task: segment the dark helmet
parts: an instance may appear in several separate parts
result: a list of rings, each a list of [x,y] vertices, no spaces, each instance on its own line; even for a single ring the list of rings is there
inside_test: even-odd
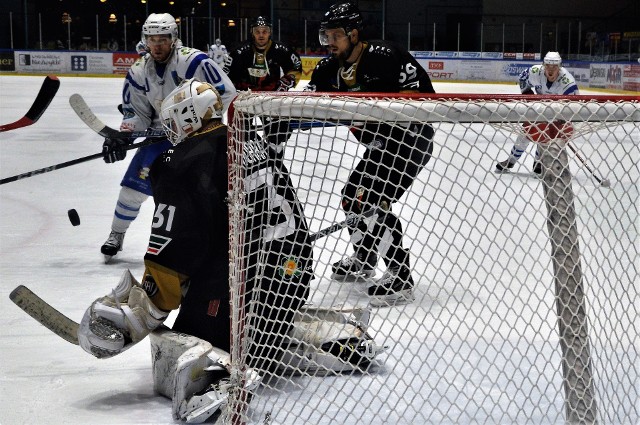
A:
[[[349,2],[344,3],[338,3],[331,6],[322,19],[320,25],[320,30],[343,28],[347,34],[354,29],[361,31],[363,26],[363,19],[357,6]]]
[[[266,18],[262,16],[258,16],[253,20],[252,21],[250,25],[250,32],[252,33],[254,28],[256,27],[265,26],[272,30],[272,26],[270,21]]]

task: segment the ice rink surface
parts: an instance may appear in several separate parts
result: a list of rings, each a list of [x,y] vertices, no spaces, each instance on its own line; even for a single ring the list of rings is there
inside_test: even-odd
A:
[[[107,165],[100,159],[0,186],[0,310],[3,316],[3,325],[0,329],[0,424],[171,424],[171,401],[153,393],[148,341],[144,341],[120,356],[107,360],[97,360],[45,329],[13,304],[8,295],[19,283],[27,286],[72,319],[79,321],[88,305],[97,297],[107,294],[117,283],[124,269],[129,268],[138,279],[143,273],[142,259],[147,244],[154,203],[147,201],[126,236],[124,250],[109,264],[104,264],[99,248],[108,235],[121,178],[131,157],[130,152],[127,160]],[[70,95],[80,93],[98,116],[111,126],[119,127],[120,115],[116,107],[120,102],[122,80],[118,78],[61,77],[60,90],[48,109],[36,124],[26,128],[0,133],[0,177],[6,177],[99,152],[103,140],[77,118],[67,102]],[[29,109],[44,77],[1,75],[0,80],[0,124],[18,120]],[[436,92],[444,93],[518,93],[517,84],[496,85],[435,83]],[[73,208],[79,213],[81,224],[73,228],[66,212]]]

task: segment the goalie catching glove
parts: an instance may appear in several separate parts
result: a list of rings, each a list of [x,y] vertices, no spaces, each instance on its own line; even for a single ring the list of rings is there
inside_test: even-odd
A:
[[[98,358],[107,358],[117,355],[143,339],[152,331],[162,324],[169,314],[159,309],[152,303],[147,294],[127,269],[123,275],[117,287],[110,294],[95,300],[85,312],[78,331],[78,338],[80,346],[87,352]]]

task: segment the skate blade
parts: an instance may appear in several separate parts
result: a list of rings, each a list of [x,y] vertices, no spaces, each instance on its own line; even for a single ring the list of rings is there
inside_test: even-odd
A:
[[[369,280],[374,276],[374,272],[372,270],[371,272],[351,273],[346,275],[333,273],[330,277],[333,280],[341,282],[351,282],[358,283],[365,282]]]
[[[389,307],[407,304],[410,304],[415,301],[415,297],[412,290],[404,290],[393,294],[385,295],[372,295],[370,300],[369,305],[373,307]]]

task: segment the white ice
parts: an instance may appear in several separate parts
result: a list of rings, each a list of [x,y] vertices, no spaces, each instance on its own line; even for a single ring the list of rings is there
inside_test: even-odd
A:
[[[143,271],[142,257],[146,249],[153,206],[148,200],[126,236],[124,250],[109,264],[104,264],[99,248],[108,235],[120,181],[129,160],[107,165],[100,159],[0,186],[0,307],[3,323],[0,327],[0,423],[4,425],[23,424],[171,424],[170,400],[154,394],[151,383],[151,362],[148,342],[143,342],[121,355],[108,360],[97,360],[50,332],[9,301],[9,292],[18,285],[25,285],[74,320],[79,321],[88,305],[97,297],[106,294],[116,285],[123,270],[129,268],[139,278]],[[30,127],[0,133],[0,177],[6,177],[99,152],[103,140],[79,120],[68,105],[68,97],[74,93],[82,94],[95,113],[111,126],[119,126],[120,115],[116,108],[120,101],[122,80],[118,78],[89,78],[61,77],[61,88],[49,108],[38,122]],[[0,80],[0,124],[18,120],[29,108],[42,82],[42,77],[1,75]],[[482,93],[517,93],[517,85],[459,84],[435,83],[437,92]],[[79,213],[81,224],[73,228],[67,217],[67,210],[74,208]],[[411,318],[403,314],[393,318],[397,323],[411,323]],[[471,376],[469,381],[458,383],[461,392],[474,383]],[[406,387],[418,397],[422,390],[409,383]],[[330,419],[311,417],[310,422],[331,423]],[[387,342],[402,338],[406,340],[407,335],[391,335]],[[366,378],[366,385],[376,385],[377,378]],[[391,373],[385,380],[404,379]],[[430,358],[415,358],[417,362],[431,362]],[[434,351],[451,349],[433,345]],[[525,232],[538,232],[536,225]],[[389,404],[394,402],[394,394],[389,394]],[[497,394],[495,400],[499,405],[502,395]],[[375,424],[375,418],[366,417],[367,421]],[[480,422],[493,419],[475,418]],[[326,384],[338,378],[327,378]],[[304,401],[304,394],[297,394]]]

